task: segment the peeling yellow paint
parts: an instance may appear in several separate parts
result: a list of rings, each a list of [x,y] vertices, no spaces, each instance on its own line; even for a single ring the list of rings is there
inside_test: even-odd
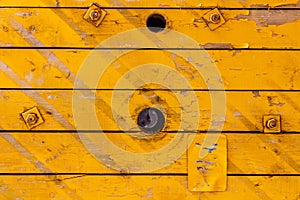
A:
[[[97,2],[104,6],[110,6],[115,7],[119,6],[124,7],[128,6],[147,7],[157,6],[158,7],[214,7],[218,6],[223,7],[255,7],[259,5],[275,7],[278,6],[284,6],[293,7],[298,6],[298,0],[245,0],[241,1],[231,0],[226,1],[220,0],[216,0],[212,1],[208,0],[201,1],[199,5],[199,1],[193,0],[184,1],[178,0],[156,0],[150,1],[126,0],[120,0],[116,1],[110,0],[102,0]],[[12,6],[51,6],[55,7],[64,6],[89,6],[92,1],[82,0],[78,1],[68,0],[33,0],[29,2],[25,0],[14,1],[10,1],[0,0],[1,5]]]
[[[91,2],[84,0],[24,0],[12,1],[0,0],[0,48],[0,186],[0,199],[47,199],[51,198],[64,199],[246,199],[296,199],[300,197],[299,182],[300,164],[299,123],[300,79],[299,68],[300,28],[299,2],[295,0],[254,0],[234,1],[212,0],[197,1],[165,0],[141,1],[131,0],[109,1],[97,1],[100,5],[105,6],[108,13],[101,25],[97,28],[82,19]],[[211,122],[217,124],[221,121],[212,121],[212,93],[225,92],[227,101],[226,112],[222,118],[224,122],[223,133],[227,138],[227,151],[221,155],[223,167],[221,176],[216,176],[221,171],[215,171],[210,180],[216,180],[221,177],[221,182],[216,181],[213,190],[226,190],[222,192],[192,192],[187,189],[191,181],[197,181],[206,176],[194,177],[190,170],[191,157],[186,150],[173,162],[147,174],[128,174],[115,170],[98,160],[83,144],[77,132],[72,107],[72,90],[81,65],[94,48],[112,36],[132,29],[146,27],[146,20],[152,13],[159,13],[167,19],[167,28],[177,31],[193,39],[199,44],[199,49],[193,49],[177,41],[170,48],[188,48],[181,51],[205,51],[221,74],[212,78],[225,86],[223,91],[209,91],[207,84],[210,80],[204,78],[192,65],[192,58],[185,58],[164,49],[141,49],[124,54],[110,64],[94,90],[88,95],[79,97],[95,100],[95,115],[105,132],[106,139],[123,151],[145,154],[159,151],[172,142],[181,123],[190,124],[194,113],[189,113],[185,119],[180,120],[187,105],[181,105],[176,96],[188,99],[194,91],[200,112],[200,121],[196,130],[184,129],[177,135],[200,131],[204,137]],[[135,125],[122,132],[112,113],[112,99],[113,93],[130,98],[128,109],[130,114],[126,119],[136,122],[138,113],[144,108],[160,105],[166,116],[166,124],[161,132],[155,135],[147,136]],[[156,63],[160,66],[164,65],[181,74],[184,81],[188,82],[196,91],[189,90],[182,84],[178,84],[175,92],[157,84],[146,84],[139,88],[130,88],[131,84],[124,84],[115,88],[116,84],[127,72],[147,63]],[[45,122],[29,131],[20,114],[36,105]],[[211,31],[201,17],[217,6],[227,23]],[[271,114],[281,117],[282,134],[264,134],[263,116]],[[146,48],[133,42],[122,46],[110,46],[104,51],[114,51],[109,48]],[[97,130],[84,130],[93,134],[104,134]],[[202,68],[206,63],[198,62],[197,67]],[[157,70],[157,77],[162,78],[162,71]],[[156,34],[167,34],[169,29]],[[86,113],[87,122],[92,113]],[[125,102],[122,97],[115,102]]]

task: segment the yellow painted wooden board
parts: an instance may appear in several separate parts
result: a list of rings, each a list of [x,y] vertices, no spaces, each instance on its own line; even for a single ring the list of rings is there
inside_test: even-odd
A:
[[[0,35],[0,148],[0,199],[47,199],[51,198],[66,199],[148,199],[300,199],[299,174],[300,169],[299,140],[299,85],[298,62],[300,45],[299,38],[299,3],[295,0],[281,0],[267,1],[257,0],[235,1],[182,1],[159,0],[149,1],[104,1],[98,2],[106,7],[108,14],[98,29],[81,18],[91,2],[85,1],[60,0],[6,1],[0,0]],[[191,107],[193,100],[199,101],[200,123],[195,129],[205,133],[211,123],[212,105],[210,94],[224,93],[227,99],[226,110],[221,121],[212,121],[218,125],[224,121],[224,130],[228,141],[228,178],[226,192],[198,193],[188,192],[188,168],[186,151],[172,164],[149,174],[137,174],[133,176],[125,176],[101,163],[84,147],[76,130],[78,123],[74,124],[75,115],[72,109],[72,89],[80,67],[92,49],[107,39],[134,28],[145,28],[147,17],[156,11],[167,17],[168,27],[196,40],[196,44],[208,49],[207,57],[212,59],[221,74],[212,78],[216,82],[222,82],[225,86],[218,91],[209,93],[206,83],[210,83],[208,79],[201,79],[191,66],[192,58],[184,59],[165,51],[142,50],[126,54],[111,64],[106,73],[95,88],[109,89],[96,91],[96,114],[102,129],[107,130],[107,137],[113,144],[126,151],[142,153],[155,151],[170,143],[176,133],[164,132],[178,130],[181,120],[185,125],[184,134],[193,129],[190,125],[194,120],[193,112],[180,112]],[[157,90],[152,91],[136,90],[133,95],[129,93],[138,87],[134,83],[117,86],[123,89],[133,85],[132,90],[114,90],[117,81],[136,66],[150,62],[156,62],[167,65],[181,73],[182,77],[192,84],[191,91],[184,84],[178,91],[171,93],[154,84],[144,85]],[[120,133],[120,129],[112,115],[111,108],[116,108],[111,99],[112,94],[117,95],[116,102],[129,109],[131,116],[123,119],[136,121],[137,115],[142,108],[159,103],[164,107],[167,114],[167,125],[162,133],[148,140],[142,140],[129,136],[129,132]],[[208,11],[217,6],[228,22],[212,32],[201,18]],[[269,114],[280,114],[283,134],[263,134],[262,117]],[[28,129],[20,114],[36,105],[44,118],[45,122],[32,130]],[[133,37],[136,41],[131,42],[125,41],[104,46],[109,53],[113,47],[124,48],[137,48],[158,47],[143,41],[145,37]],[[174,37],[171,45],[159,47],[190,48],[180,37]],[[181,105],[175,96],[188,100],[191,104]],[[129,107],[124,104],[124,99],[132,97]],[[198,89],[195,99],[191,98],[192,89]],[[91,112],[86,112],[84,122],[89,121]],[[93,100],[92,92],[87,96],[78,96]],[[156,36],[167,36],[168,31],[156,34]],[[130,131],[139,131],[137,126],[129,127]],[[185,7],[198,7],[202,9],[179,9]],[[163,73],[157,73],[156,78],[163,78]],[[84,128],[90,132],[88,122]],[[273,6],[280,10],[268,9]],[[111,7],[124,7],[122,10]],[[36,89],[21,90],[32,87]]]
[[[222,14],[228,22],[212,32],[201,18],[208,10],[173,10],[163,9],[159,10],[151,9],[127,9],[121,10],[113,9],[107,10],[108,14],[105,18],[101,25],[97,28],[82,19],[86,9],[54,9],[22,8],[2,8],[0,10],[2,31],[0,36],[1,46],[15,46],[80,47],[96,47],[103,41],[119,33],[137,28],[145,28],[148,16],[154,13],[160,13],[168,20],[167,28],[178,31],[187,36],[192,38],[202,46],[206,47],[227,48],[300,48],[300,41],[298,36],[300,32],[295,27],[299,26],[300,20],[300,16],[298,10],[243,10],[221,10]],[[138,42],[131,42],[130,47],[144,48],[152,46],[139,45]],[[167,47],[178,48],[182,46],[175,42],[174,44]],[[167,34],[168,30],[158,34]],[[115,43],[114,47],[121,47]],[[190,46],[185,45],[186,49]],[[180,38],[174,38],[175,41]]]
[[[279,177],[273,176],[246,176],[240,177],[238,176],[228,177],[228,188],[226,192],[210,192],[208,193],[190,192],[186,190],[187,184],[187,176],[86,176],[82,175],[64,176],[17,176],[0,176],[0,181],[2,186],[0,195],[2,199],[18,199],[16,198],[31,199],[37,197],[44,199],[50,199],[54,198],[59,199],[218,199],[273,200],[280,200],[284,199],[291,200],[299,199],[299,184],[300,180],[299,176]]]
[[[160,7],[213,7],[217,6],[226,7],[258,7],[263,5],[266,6],[286,6],[293,7],[297,6],[298,0],[247,0],[243,1],[227,0],[229,1],[216,0],[212,1],[208,0],[201,1],[201,2],[194,0],[180,1],[182,0],[143,0],[137,1],[139,0],[133,0],[129,1],[123,0],[118,1],[114,0],[103,0],[99,1],[96,1],[100,4],[104,6],[119,7],[127,7],[131,6],[144,7],[149,7],[153,6]],[[88,6],[93,1],[83,0],[78,1],[76,0],[34,0],[30,1],[22,0],[14,0],[10,1],[4,0],[0,0],[1,5],[12,6],[51,6],[55,7],[64,6]]]
[[[299,57],[300,51],[274,51],[266,50],[262,51],[258,50],[227,51],[223,50],[210,50],[206,52],[214,62],[219,71],[224,85],[224,89],[231,90],[299,90],[300,86],[298,69],[300,64]],[[11,79],[9,71],[4,68],[0,69],[0,78],[1,88],[17,88],[22,86],[15,83],[19,79],[24,80],[30,87],[37,88],[74,88],[73,82],[68,76],[70,72],[76,74],[91,51],[85,50],[50,50],[63,64],[58,63],[54,60],[51,60],[49,56],[42,56],[38,50],[23,50],[18,49],[14,50],[0,50],[0,60],[12,70],[19,78]],[[174,56],[171,52],[155,50],[150,52],[146,50],[140,50],[136,52],[131,52],[121,57],[109,66],[101,78],[101,82],[98,87],[101,88],[114,88],[119,78],[129,70],[149,62],[153,62],[163,64],[179,71],[192,84],[194,89],[207,89],[207,85],[200,76],[192,76],[192,65],[182,58]],[[64,71],[60,69],[62,65],[68,66],[68,70]],[[19,59],[14,59],[15,55],[19,55]],[[109,75],[114,73],[114,79]],[[142,59],[133,59],[138,56]],[[198,54],[202,54],[201,50]],[[122,88],[126,88],[125,84]]]
[[[299,132],[299,107],[297,103],[300,97],[299,92],[268,92],[234,91],[232,92],[226,92],[227,105],[226,112],[226,119],[224,123],[223,131],[252,131],[263,132],[263,126],[262,121],[263,115],[274,114],[280,114],[282,117],[282,132]],[[36,130],[73,130],[78,124],[74,124],[72,106],[72,91],[42,90],[34,91],[30,90],[20,91],[11,91],[1,90],[1,98],[0,109],[6,111],[1,114],[0,126],[4,129],[9,130],[28,130],[20,114],[26,110],[35,106],[39,107],[45,122],[36,128]],[[198,130],[205,131],[208,129],[211,122],[211,106],[210,93],[205,91],[195,91],[196,99],[192,99],[192,91],[178,91],[173,93],[166,91],[152,91],[148,92],[136,91],[129,105],[130,113],[133,117],[127,116],[123,118],[134,123],[139,111],[146,106],[155,106],[159,101],[166,110],[167,116],[167,125],[164,130],[169,131],[178,130],[179,126],[178,122],[181,120],[186,128],[192,118],[192,113],[185,115],[188,118],[182,119],[181,108],[184,107],[188,108],[188,103],[180,105],[176,97],[181,97],[188,96],[185,100],[198,100],[199,107],[194,107],[200,110],[200,120]],[[113,116],[111,108],[113,104],[111,102],[112,99],[127,105],[123,97],[130,95],[133,91],[114,91],[115,98],[111,98],[112,91],[101,90],[96,92],[95,103],[97,116],[102,130],[121,130],[119,124]],[[89,119],[92,110],[87,110],[82,113]],[[127,130],[137,131],[140,129],[136,126],[129,126]],[[82,98],[94,98],[91,96],[82,96]],[[212,95],[221,92],[211,92]],[[173,105],[170,109],[167,105]],[[84,130],[90,130],[87,126]],[[192,129],[184,128],[187,131]]]
[[[0,141],[1,147],[5,150],[0,154],[1,158],[0,173],[96,173],[100,174],[115,173],[121,173],[107,167],[95,158],[88,152],[79,139],[76,133],[72,134],[62,133],[46,133],[42,132],[38,133],[13,133],[1,133]],[[233,133],[229,134],[225,134],[227,138],[228,163],[227,174],[268,174],[272,175],[281,174],[298,174],[300,171],[300,151],[298,147],[300,142],[298,134],[282,134],[278,135],[266,134],[256,134]],[[161,148],[169,144],[175,134],[171,133],[167,134],[164,139],[154,141],[140,140],[132,138],[125,133],[106,133],[112,143],[120,148],[130,152],[152,152]],[[177,159],[174,163],[159,170],[154,171],[153,173],[178,173],[187,173],[187,152],[185,151],[181,157]]]

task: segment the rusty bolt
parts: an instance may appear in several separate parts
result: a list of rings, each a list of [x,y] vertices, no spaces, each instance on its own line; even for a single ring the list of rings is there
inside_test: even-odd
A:
[[[91,11],[90,16],[91,20],[94,21],[99,20],[101,16],[101,15],[100,11],[95,9],[96,10]]]
[[[266,126],[268,129],[272,129],[276,128],[277,124],[277,120],[273,118],[272,118],[268,120],[267,119]]]
[[[26,118],[26,122],[31,125],[36,124],[38,120],[38,116],[34,113],[29,113],[31,114],[28,114]]]
[[[212,23],[216,23],[215,24],[220,22],[221,18],[221,17],[218,13],[214,13],[210,15],[210,20]]]

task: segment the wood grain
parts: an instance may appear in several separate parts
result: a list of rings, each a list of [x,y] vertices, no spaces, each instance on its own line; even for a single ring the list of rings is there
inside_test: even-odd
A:
[[[81,18],[92,2],[85,0],[11,0],[0,0],[0,161],[0,199],[185,199],[246,199],[295,200],[300,198],[300,166],[299,113],[300,89],[299,64],[300,42],[299,38],[300,6],[298,0],[247,0],[241,1],[205,0],[200,2],[195,0],[111,1],[97,1],[109,12],[98,29]],[[97,160],[84,146],[75,128],[81,127],[91,134],[102,134],[100,128],[92,131],[89,125],[93,111],[83,107],[83,126],[79,126],[72,106],[76,98],[95,100],[96,117],[110,142],[121,149],[129,152],[144,153],[158,151],[173,140],[178,129],[184,134],[197,130],[205,134],[211,123],[219,126],[224,122],[223,133],[227,138],[228,168],[226,192],[192,193],[187,188],[188,158],[186,151],[170,165],[147,174],[121,174]],[[94,50],[103,42],[129,30],[146,27],[146,20],[151,13],[160,13],[167,19],[167,27],[195,40],[195,45],[188,44],[180,37],[174,37],[169,45],[159,42],[159,50],[136,48],[158,48],[144,41],[144,35],[137,34]],[[137,115],[142,108],[149,107],[161,104],[167,117],[166,125],[162,132],[150,139],[133,138],[133,132],[140,132],[136,125],[129,126],[123,133],[110,108],[129,111],[129,115],[118,119],[136,121]],[[95,87],[74,98],[72,92],[79,92],[74,84],[84,62],[91,52],[111,52],[131,49],[111,63]],[[163,85],[146,83],[141,87],[134,83],[137,74],[126,74],[136,67],[149,63],[162,64],[179,73],[182,79],[191,84],[191,89],[173,77],[164,83],[174,82],[176,91],[169,91]],[[200,55],[206,54],[207,58],[196,66],[201,67],[210,60],[220,73],[210,78],[203,78],[192,65],[193,59],[180,57],[180,50],[188,52],[198,51]],[[263,134],[262,117],[270,114],[281,115],[282,134]],[[20,114],[35,106],[39,108],[45,122],[32,130],[27,128]],[[217,6],[226,20],[225,24],[211,32],[201,17]],[[216,96],[221,93],[226,96],[226,111],[220,120],[212,120],[212,102],[222,103]],[[190,108],[200,111],[200,121],[195,130],[191,124],[195,120],[195,114]],[[224,84],[224,88],[208,88],[211,80]],[[162,79],[168,77],[161,69],[152,79]],[[115,87],[119,79],[128,77],[129,83]],[[168,36],[169,30],[154,35],[156,39]],[[144,70],[140,82],[152,73]],[[199,103],[196,107],[191,107],[195,101]],[[186,127],[181,129],[180,122]],[[125,99],[130,99],[127,106]],[[112,103],[113,94],[116,101]],[[90,73],[88,79],[95,74]]]
[[[222,7],[237,8],[262,7],[272,6],[272,7],[276,6],[293,7],[298,7],[298,0],[251,0],[239,1],[229,0],[225,2],[221,0],[216,0],[212,1],[208,0],[201,1],[201,2],[194,0],[183,1],[177,0],[164,0],[142,1],[129,1],[121,0],[119,1],[107,0],[96,1],[103,6],[120,7],[128,7],[133,6],[145,8],[143,7],[154,7],[152,6],[161,7],[197,7],[195,8],[202,7],[214,7],[218,6]],[[29,2],[25,0],[21,0],[17,1],[17,0],[10,1],[0,0],[1,5],[10,6],[50,6],[54,7],[67,6],[89,6],[92,1],[83,0],[79,1],[71,0],[33,0]]]
[[[186,190],[187,184],[187,177],[157,176],[133,176],[135,177],[111,176],[102,177],[96,176],[78,176],[0,176],[3,187],[1,195],[3,199],[13,199],[21,197],[27,199],[33,196],[38,196],[44,199],[56,198],[61,199],[74,199],[74,194],[77,199],[88,199],[92,198],[111,199],[171,199],[232,199],[259,200],[263,199],[274,200],[279,200],[284,199],[293,200],[299,198],[299,176],[283,177],[260,176],[256,177],[228,177],[228,187],[226,192],[215,192],[203,193],[195,192],[193,193]],[[18,185],[15,185],[16,181],[18,181]]]
[[[121,173],[107,167],[95,158],[86,149],[78,138],[76,133],[72,134],[62,133],[29,133],[25,134],[13,132],[9,134],[2,134],[0,138],[0,143],[4,150],[0,155],[2,159],[0,169],[0,173],[93,173],[100,174]],[[278,135],[268,134],[259,134],[231,133],[226,134],[228,146],[228,174],[258,174],[267,174],[274,175],[279,174],[283,175],[288,174],[298,174],[300,171],[300,160],[299,141],[300,134],[282,134]],[[106,133],[111,143],[129,152],[143,153],[156,151],[169,144],[175,134],[168,133],[162,140],[140,140],[130,137],[128,134]],[[166,174],[171,173],[187,173],[187,153],[182,151],[183,155],[171,165],[152,172],[155,173],[162,173]]]
[[[204,63],[208,60],[213,60],[219,72],[220,81],[224,83],[224,89],[229,90],[300,90],[300,76],[298,72],[300,63],[298,59],[300,55],[300,51],[287,51],[253,50],[249,51],[245,50],[240,51],[236,50],[229,51],[219,50],[209,50],[204,53],[200,50],[199,55],[207,54],[210,58],[200,61]],[[0,50],[0,60],[11,69],[21,79],[27,82],[29,87],[36,88],[74,88],[74,84],[69,77],[69,71],[77,75],[84,64],[87,57],[91,52],[87,50],[49,50],[48,52],[53,54],[69,69],[65,71],[60,70],[60,64],[46,56],[42,56],[38,50],[27,50],[18,49],[14,50]],[[152,50],[140,50],[127,53],[108,66],[101,78],[97,88],[115,88],[118,80],[124,76],[130,70],[148,63],[158,63],[167,66],[176,71],[192,85],[193,89],[207,89],[207,84],[201,75],[195,76],[195,67],[185,59],[175,55],[168,51]],[[5,71],[0,70],[0,78],[1,88],[18,88],[19,86],[7,75]],[[177,89],[187,89],[183,85],[179,85]],[[127,88],[131,85],[124,85],[118,88]],[[99,49],[99,56],[103,54]],[[17,54],[19,59],[14,59]],[[138,56],[141,59],[134,59]]]
[[[135,123],[135,119],[142,108],[155,106],[159,102],[166,111],[167,117],[165,131],[177,131],[179,127],[179,120],[181,120],[185,131],[192,131],[196,129],[192,129],[188,128],[189,122],[196,119],[192,113],[186,113],[185,118],[182,118],[182,109],[189,109],[189,102],[194,101],[198,101],[199,107],[194,108],[200,110],[200,122],[198,128],[201,131],[206,131],[209,127],[212,112],[210,94],[215,94],[220,92],[195,91],[196,99],[193,99],[194,92],[190,91],[183,92],[154,91],[147,92],[135,91],[111,91],[101,90],[96,92],[96,97],[82,95],[82,98],[91,98],[95,102],[96,108],[95,112],[99,121],[102,130],[107,130],[116,131],[121,130],[119,126],[120,122],[113,117],[111,108],[116,109],[111,102],[111,96],[114,92],[114,101],[124,103],[123,110],[129,109],[130,115],[122,116],[129,122]],[[223,131],[250,131],[263,132],[262,119],[263,115],[276,114],[280,114],[282,118],[282,132],[299,132],[299,107],[297,104],[300,94],[297,92],[249,92],[236,91],[234,92],[225,92],[227,102],[226,107],[226,119],[224,123]],[[1,90],[1,98],[0,109],[6,111],[1,114],[2,119],[0,122],[1,127],[6,130],[28,130],[23,120],[20,116],[22,112],[35,106],[38,106],[46,123],[39,126],[35,130],[74,130],[74,114],[72,110],[72,91],[42,90],[33,92],[27,91],[6,91]],[[82,113],[88,119],[94,111],[89,108],[85,108],[88,109]],[[132,95],[133,92],[133,96],[128,105],[124,96]],[[137,125],[128,127],[126,130],[138,131]],[[182,103],[178,102],[177,98],[185,97],[184,95],[188,96]],[[40,100],[43,99],[43,102],[35,102],[36,99]],[[84,130],[90,130],[88,125]],[[168,108],[170,104],[172,107]]]
[[[300,17],[297,10],[247,10],[242,9],[238,10],[220,10],[227,22],[223,25],[212,32],[201,18],[208,10],[174,10],[162,9],[158,10],[152,9],[111,9],[107,10],[108,14],[98,29],[81,18],[87,10],[64,8],[60,9],[16,8],[1,8],[0,13],[3,17],[1,22],[2,28],[1,41],[0,46],[24,46],[28,47],[32,46],[63,47],[88,47],[92,48],[97,47],[100,43],[113,36],[126,31],[138,28],[146,28],[146,21],[149,16],[154,13],[162,14],[167,20],[167,28],[180,32],[181,34],[192,38],[203,47],[212,44],[218,45],[221,47],[225,45],[234,48],[289,48],[300,49],[299,30],[294,28],[300,25]],[[138,42],[138,37],[134,37],[130,43],[130,47],[142,48],[151,47],[142,45]],[[175,42],[167,47],[178,48],[183,46]],[[169,31],[165,31],[157,35],[168,34]],[[39,42],[33,42],[32,36],[36,38]],[[174,38],[173,42],[181,39],[179,38]],[[121,46],[117,44],[111,44],[117,47]],[[191,47],[186,44],[186,48]]]

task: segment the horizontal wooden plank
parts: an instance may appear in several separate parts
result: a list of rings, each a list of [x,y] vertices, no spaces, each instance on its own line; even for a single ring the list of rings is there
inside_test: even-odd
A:
[[[147,107],[160,106],[163,111],[166,115],[166,125],[163,131],[178,131],[176,130],[192,131],[197,130],[204,131],[215,128],[224,122],[223,131],[251,131],[262,132],[263,128],[262,119],[264,115],[275,114],[281,115],[282,119],[282,132],[299,132],[299,107],[297,103],[300,97],[300,92],[261,92],[257,91],[249,92],[238,91],[225,93],[227,103],[223,105],[227,114],[221,112],[222,107],[212,110],[216,103],[220,105],[225,102],[221,101],[223,92],[196,91],[195,93],[191,91],[144,91],[140,90],[134,91],[106,91],[101,90],[96,92],[96,98],[93,93],[85,94],[81,95],[80,91],[78,96],[72,98],[72,91],[41,90],[37,91],[28,90],[22,91],[11,91],[1,90],[1,97],[0,108],[2,111],[0,125],[4,130],[29,130],[20,115],[24,111],[35,106],[39,108],[45,121],[46,122],[35,128],[37,130],[74,130],[75,127],[80,130],[105,130],[118,131],[123,130],[140,131],[135,121],[140,111]],[[87,121],[95,119],[98,120],[100,125],[99,127]],[[198,110],[200,114],[198,128],[197,125],[197,114]],[[217,118],[211,118],[211,114],[217,115]],[[130,103],[125,103],[130,96]],[[78,120],[85,122],[80,124]],[[74,122],[75,118],[77,121],[76,125]],[[193,103],[198,101],[198,105]],[[90,102],[95,102],[91,104],[86,104]],[[217,111],[221,113],[211,113]],[[94,104],[96,108],[94,113]],[[80,110],[72,110],[76,108]]]
[[[182,1],[180,0],[164,0],[142,1],[137,1],[131,0],[133,1],[119,0],[102,0],[97,2],[103,6],[120,7],[127,7],[131,6],[142,7],[149,7],[153,6],[162,7],[214,7],[218,6],[225,7],[255,7],[264,5],[265,6],[286,6],[293,7],[298,6],[298,0],[251,0],[239,1],[229,0],[225,2],[221,0],[212,0],[214,1],[206,0],[200,2],[195,0]],[[84,0],[77,1],[75,0],[34,0],[30,1],[22,0],[15,0],[11,1],[1,0],[0,3],[3,6],[51,6],[55,7],[66,6],[89,6],[92,1]]]
[[[248,177],[228,177],[228,189],[224,192],[189,192],[187,189],[187,177],[169,176],[142,176],[124,177],[120,176],[116,177],[88,176],[62,176],[0,176],[0,179],[4,189],[1,193],[2,198],[7,199],[14,199],[19,198],[30,199],[33,195],[38,198],[45,199],[53,198],[64,199],[92,199],[96,197],[103,199],[175,199],[229,199],[278,200],[284,199],[291,200],[299,198],[299,184],[300,176],[284,177],[272,177],[268,176]]]
[[[11,132],[13,133],[2,133],[0,139],[1,147],[5,150],[0,153],[1,162],[0,169],[0,173],[101,173],[116,174],[121,173],[112,169],[96,159],[83,145],[77,134],[57,133],[30,133],[24,134]],[[232,133],[226,134],[228,146],[227,148],[228,156],[228,174],[300,174],[300,165],[299,134],[283,134],[279,135],[265,134],[258,134]],[[128,136],[128,134],[108,133],[106,135],[113,144],[122,149],[128,152],[143,153],[157,151],[168,145],[173,138],[175,134],[170,133],[166,134],[164,138],[155,140],[142,140]],[[182,151],[183,155],[174,161],[171,165],[167,165],[158,170],[154,170],[152,173],[161,173],[165,174],[172,173],[187,173],[187,158],[186,151]]]
[[[32,46],[65,47],[96,47],[102,42],[112,37],[130,30],[132,31],[138,28],[146,28],[146,21],[149,16],[154,13],[162,14],[167,20],[167,28],[173,30],[177,31],[182,35],[195,40],[194,46],[181,36],[176,35],[172,35],[170,31],[165,31],[154,35],[162,41],[151,44],[147,40],[156,41],[148,37],[149,31],[142,32],[137,30],[120,39],[118,43],[111,42],[110,44],[106,43],[106,47],[131,47],[135,48],[152,47],[168,47],[177,48],[188,47],[198,47],[198,43],[202,46],[211,46],[211,44],[217,47],[242,48],[300,48],[299,32],[298,28],[300,21],[299,11],[295,10],[221,10],[222,14],[228,22],[212,32],[201,18],[208,10],[173,10],[163,9],[159,10],[151,9],[111,9],[107,10],[108,14],[98,29],[82,18],[86,10],[84,9],[49,9],[27,8],[2,8],[0,11],[2,22],[2,33],[0,36],[1,41],[0,46],[24,46],[28,47]],[[173,42],[165,42],[168,40]]]
[[[258,51],[249,51],[245,50],[239,51],[210,50],[205,52],[201,51],[195,51],[190,54],[196,53],[200,56],[207,55],[208,59],[203,59],[199,58],[198,64],[203,65],[209,60],[213,61],[214,65],[217,69],[219,74],[212,74],[217,77],[220,76],[218,80],[224,83],[224,89],[229,90],[300,90],[300,75],[298,71],[300,51],[272,51],[268,50]],[[27,87],[24,85],[18,85],[18,80],[22,80],[26,81],[28,87],[37,88],[74,88],[74,78],[69,74],[78,75],[80,69],[86,67],[93,68],[85,64],[86,60],[91,52],[87,50],[50,50],[45,53],[37,50],[22,50],[0,50],[0,59],[2,63],[0,70],[0,88],[12,88]],[[207,78],[197,74],[196,68],[189,63],[190,58],[181,58],[178,52],[172,53],[167,51],[153,50],[139,50],[126,53],[115,60],[112,64],[108,65],[105,71],[99,78],[98,88],[131,88],[132,84],[125,83],[117,86],[117,83],[120,78],[124,78],[126,73],[136,68],[146,64],[158,63],[169,67],[165,67],[165,72],[161,71],[161,78],[167,77],[166,70],[173,70],[180,73],[175,80],[184,79],[195,89],[207,89]],[[184,84],[176,84],[173,88],[188,89]],[[169,79],[164,81],[164,85],[171,85]],[[107,52],[98,50],[99,57]],[[95,71],[98,71],[97,66],[97,62],[95,62]],[[144,73],[141,77],[141,80],[148,74]],[[14,59],[17,54],[19,59]],[[55,57],[49,56],[53,53]],[[14,73],[9,72],[10,68]]]

